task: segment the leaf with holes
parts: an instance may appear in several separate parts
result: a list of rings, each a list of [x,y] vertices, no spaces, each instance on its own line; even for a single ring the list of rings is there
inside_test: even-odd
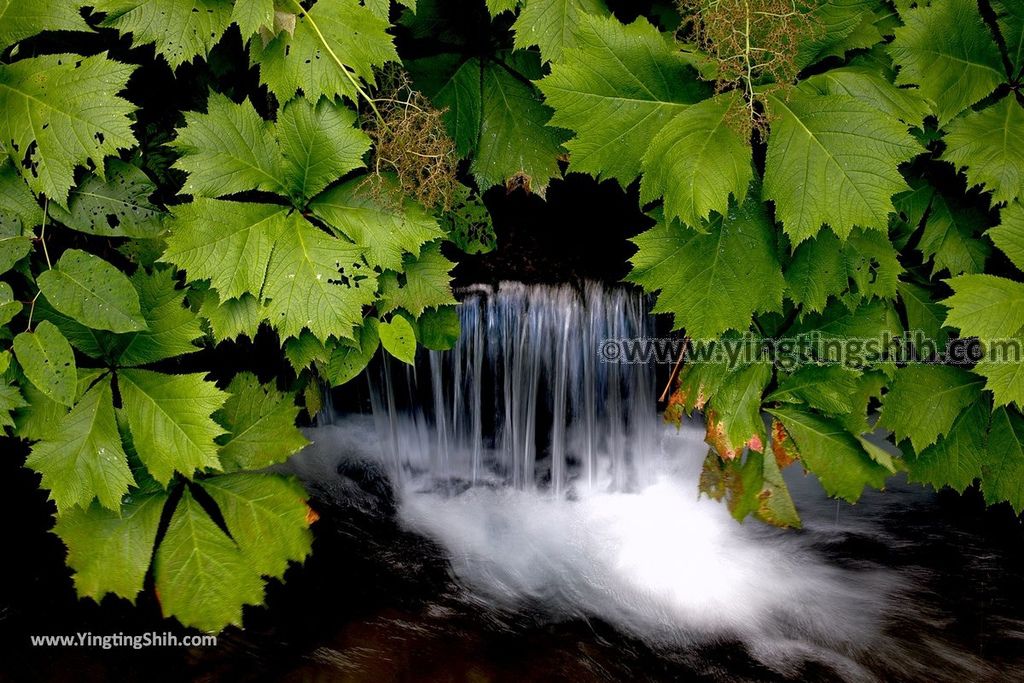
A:
[[[77,379],[77,370],[71,346],[55,325],[43,319],[36,327],[35,332],[24,332],[17,335],[14,340],[14,350],[20,364],[29,380],[48,397],[70,408],[74,402]]]

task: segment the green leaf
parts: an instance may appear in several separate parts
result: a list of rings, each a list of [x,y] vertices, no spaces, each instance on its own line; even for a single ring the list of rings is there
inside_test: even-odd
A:
[[[283,339],[298,335],[304,327],[324,342],[330,336],[351,338],[353,327],[362,321],[362,307],[371,304],[375,297],[376,283],[373,273],[358,264],[363,251],[358,246],[326,234],[297,214],[292,214],[287,220],[270,260],[263,295],[269,299],[266,316]]]
[[[922,451],[915,457],[907,458],[905,462],[908,470],[909,482],[928,484],[937,489],[947,485],[961,493],[981,476],[986,457],[986,437],[990,420],[989,408],[985,402],[978,402],[965,410],[955,421],[948,434],[939,438],[938,442]]]
[[[372,359],[380,345],[380,336],[378,320],[374,318],[366,318],[360,328],[358,340],[344,340],[336,344],[331,351],[328,363],[324,371],[325,377],[333,388],[347,383],[363,371]]]
[[[491,141],[480,139],[480,127],[483,108],[481,78],[484,63],[476,57],[463,61],[461,54],[445,53],[434,57],[408,61],[407,65],[414,78],[417,88],[430,98],[437,108],[443,110],[447,131],[455,144],[457,155],[467,157],[481,146],[487,146]],[[550,118],[546,112],[544,119]],[[492,141],[500,145],[501,141]]]
[[[305,329],[299,336],[288,339],[284,346],[285,355],[295,372],[299,374],[314,363],[322,364],[327,362],[330,354],[325,345],[311,333]]]
[[[272,133],[272,124],[262,119],[249,103],[236,104],[223,95],[211,93],[207,101],[207,114],[185,112],[185,126],[177,129],[178,137],[168,144],[182,155],[172,166],[189,174],[183,191],[196,197],[217,197],[252,190],[280,191],[282,187],[283,160]]]
[[[386,351],[395,357],[410,365],[414,364],[416,348],[416,338],[412,326],[404,317],[396,315],[389,322],[381,322],[378,327],[380,341]]]
[[[933,300],[927,289],[914,284],[900,281],[898,285],[899,296],[906,312],[909,332],[919,330],[924,333],[925,337],[934,341],[938,348],[944,348],[948,337],[944,324],[947,312],[947,308]]]
[[[555,113],[550,124],[573,130],[577,136],[565,144],[571,154],[570,171],[586,172],[600,178],[615,178],[626,186],[640,173],[642,156],[651,141],[673,117],[708,94],[708,87],[697,80],[696,74],[671,40],[641,17],[628,26],[613,17],[584,16],[580,21],[577,34],[578,47],[565,50],[562,62],[552,66],[551,74],[537,83]]]
[[[44,194],[59,204],[66,205],[75,167],[88,165],[102,170],[104,157],[137,144],[129,126],[133,105],[115,94],[124,89],[134,67],[107,59],[105,53],[89,57],[74,55],[50,55],[23,59],[8,65],[0,64],[0,108],[5,114],[0,120],[0,137],[12,162],[17,166],[34,192]]]
[[[20,301],[15,300],[12,288],[5,282],[0,282],[0,325],[5,325],[21,311],[23,306]]]
[[[158,188],[140,168],[111,157],[107,162],[106,179],[91,174],[76,188],[70,191],[67,210],[55,204],[49,206],[50,216],[68,227],[89,234],[107,237],[154,238],[162,232],[162,219],[165,214],[148,199]]]
[[[780,383],[777,389],[765,398],[766,402],[777,401],[789,403],[802,402],[813,408],[834,416],[840,417],[853,411],[855,407],[853,400],[858,389],[858,372],[839,365],[807,365],[802,367]]]
[[[784,281],[775,249],[774,229],[756,192],[751,191],[743,205],[731,209],[726,219],[716,214],[704,227],[707,232],[700,232],[675,222],[660,220],[656,226],[632,239],[639,249],[631,259],[633,268],[626,280],[640,285],[649,292],[660,291],[653,312],[672,313],[674,321],[673,329],[684,328],[693,339],[711,339],[728,329],[747,330],[755,312],[781,309]],[[758,287],[751,287],[750,282],[758,282]]]
[[[878,425],[893,432],[898,442],[909,438],[915,451],[920,452],[950,430],[957,417],[966,407],[981,399],[982,378],[959,368],[939,365],[909,365],[897,370],[884,399]]]
[[[714,211],[724,215],[728,212],[730,197],[741,204],[753,176],[752,151],[748,140],[731,126],[730,114],[743,107],[743,101],[736,90],[715,97],[689,107],[671,119],[651,142],[643,158],[643,175],[641,183],[641,203],[648,203],[664,195],[664,209],[667,216],[676,217],[686,225],[697,226]]]
[[[848,280],[855,285],[857,297],[892,299],[896,297],[898,279],[903,270],[900,264],[897,253],[886,232],[873,230],[867,231],[857,228],[850,234],[843,247],[843,252]]]
[[[246,294],[241,297],[220,302],[215,291],[210,290],[204,299],[199,312],[208,322],[215,341],[219,342],[244,335],[250,338],[254,338],[260,326],[266,319],[266,310],[254,296]]]
[[[244,41],[263,28],[273,27],[275,10],[274,0],[235,0],[232,12],[231,19],[239,28]]]
[[[312,537],[307,519],[309,509],[305,501],[306,493],[297,482],[275,474],[243,473],[212,477],[201,481],[202,488],[215,500],[229,531],[244,556],[257,573],[265,576],[282,577],[290,561],[301,562],[311,553]]]
[[[401,205],[389,205],[375,198],[363,184],[364,179],[356,178],[324,192],[311,203],[313,213],[353,242],[365,249],[367,261],[372,266],[384,269],[401,270],[404,254],[419,256],[421,247],[428,242],[444,236],[435,219],[417,202],[406,198]],[[385,181],[395,190],[395,182]]]
[[[799,450],[801,461],[819,480],[828,495],[855,502],[859,499],[866,485],[882,489],[889,474],[888,470],[869,456],[856,438],[834,421],[800,409],[779,407],[767,411],[780,420]]]
[[[900,335],[903,331],[898,315],[889,303],[881,300],[863,301],[851,309],[842,303],[834,302],[825,308],[824,312],[807,315],[791,329],[791,335],[816,333],[823,339],[839,339],[844,340],[853,338],[870,339],[877,339],[886,333],[893,337]]]
[[[802,69],[830,56],[843,57],[847,50],[869,47],[882,40],[882,36],[875,25],[875,9],[880,4],[873,0],[831,0],[827,2],[811,4],[808,15],[815,28],[813,34],[802,40],[798,47],[797,64]]]
[[[294,32],[281,32],[265,45],[259,40],[249,41],[250,60],[259,66],[261,80],[282,104],[291,100],[300,88],[307,100],[316,103],[323,95],[334,101],[341,94],[356,102],[358,98],[352,79],[374,84],[374,69],[398,58],[390,35],[386,32],[389,27],[388,21],[376,16],[356,0],[336,0],[317,2],[308,12],[300,12],[296,2],[290,0],[286,8],[298,14]]]
[[[516,49],[526,49],[534,45],[538,46],[545,61],[559,61],[565,49],[577,46],[578,42],[575,33],[582,17],[587,14],[602,16],[608,14],[601,0],[526,0],[512,28],[515,33],[514,44]]]
[[[142,365],[189,353],[195,352],[197,347],[193,342],[203,335],[198,316],[183,304],[188,290],[177,290],[173,269],[168,268],[148,274],[141,269],[132,276],[132,282],[139,294],[142,311],[147,323],[147,329],[134,333],[128,333],[118,338],[120,349],[117,356],[117,365],[124,367]]]
[[[68,548],[67,563],[74,572],[73,578],[78,597],[89,597],[98,602],[109,592],[133,602],[144,586],[145,577],[151,561],[161,515],[167,496],[163,491],[149,495],[134,495],[117,511],[108,510],[95,503],[84,509],[76,508],[58,516],[54,531]]]
[[[976,336],[986,339],[1012,338],[1024,325],[1024,283],[992,275],[978,274],[960,276],[947,280],[955,294],[941,302],[950,309],[945,321],[945,325],[960,329],[963,336]]]
[[[799,87],[809,91],[813,90],[821,95],[841,95],[850,96],[874,107],[891,117],[913,126],[921,126],[924,120],[930,112],[930,105],[916,90],[896,87],[877,72],[865,67],[850,66],[836,69],[831,69],[802,81]]]
[[[763,420],[760,412],[762,395],[772,376],[772,367],[765,363],[755,363],[747,366],[728,375],[710,400],[707,415],[707,440],[723,459],[733,459],[742,455],[743,449],[747,446],[756,451],[763,451],[766,440]]]
[[[461,324],[456,306],[448,305],[427,309],[418,317],[418,326],[421,344],[428,349],[442,351],[448,350],[454,347],[461,333]]]
[[[992,392],[995,407],[1014,403],[1019,407],[1024,405],[1024,363],[1020,351],[1024,344],[1024,336],[1018,334],[1015,338],[988,342],[985,357],[974,366],[973,371],[986,379],[985,388]]]
[[[455,264],[442,254],[439,242],[433,242],[423,247],[418,257],[406,256],[401,274],[389,270],[380,277],[380,305],[377,310],[383,314],[402,307],[414,316],[420,316],[426,308],[441,306],[456,303],[451,288],[449,274]]]
[[[894,210],[892,196],[908,188],[897,167],[922,151],[906,130],[905,125],[860,100],[844,95],[809,95],[797,89],[787,101],[774,95],[768,100],[774,118],[769,139],[764,184],[764,198],[775,202],[777,217],[795,245],[816,234],[826,223],[844,240],[855,226],[880,229],[888,226],[888,214]]]
[[[796,303],[802,304],[804,312],[823,311],[830,297],[837,296],[846,291],[849,282],[842,244],[831,230],[823,229],[816,236],[801,242],[794,251],[790,263],[785,272],[785,277],[788,294]]]
[[[12,412],[28,405],[19,391],[17,386],[0,384],[0,432],[9,427],[14,427],[15,423],[12,417]]]
[[[946,149],[940,159],[950,162],[959,169],[964,169],[969,183],[973,186],[978,185],[992,194],[992,203],[1010,202],[1024,196],[1024,109],[1012,93],[995,104],[977,112],[973,111],[949,124],[948,133],[945,137]]]
[[[992,504],[1004,501],[1009,502],[1018,516],[1024,509],[1024,420],[1018,412],[1005,408],[999,408],[992,415],[988,443],[988,452],[983,464],[981,486],[986,502]]]
[[[489,253],[497,247],[497,238],[490,213],[479,195],[471,192],[466,186],[460,184],[452,208],[440,216],[442,230],[459,250],[471,255]]]
[[[227,388],[230,394],[221,411],[215,416],[229,431],[229,435],[224,438],[220,447],[220,460],[225,471],[238,470],[258,470],[283,461],[310,443],[294,425],[299,410],[294,401],[294,394],[280,392],[271,384],[261,385],[256,376],[250,373],[238,373]]]
[[[58,329],[51,322],[43,320],[36,327],[35,332],[21,332],[14,340],[14,350],[20,364],[29,380],[48,397],[62,404],[70,407],[74,404],[77,374],[74,356],[71,346]]]
[[[981,222],[982,218],[974,211],[953,206],[947,199],[940,195],[935,195],[918,246],[925,260],[934,259],[933,275],[945,269],[952,275],[958,275],[962,273],[979,273],[984,271],[984,265],[990,250],[987,243],[974,237],[976,228]]]
[[[165,487],[176,471],[189,478],[197,470],[220,467],[215,440],[224,431],[210,416],[223,406],[228,395],[210,382],[204,381],[203,373],[171,375],[144,370],[132,369],[121,371],[118,375],[123,407],[138,455],[157,482]]]
[[[29,236],[36,225],[41,225],[43,218],[43,212],[24,179],[7,159],[0,154],[0,273],[5,272],[30,249]],[[25,251],[19,256],[15,257],[15,252]]]
[[[67,249],[55,266],[39,275],[37,280],[40,290],[54,309],[94,329],[109,330],[115,332],[126,332],[146,329],[146,323],[141,313],[138,295],[128,278],[119,270],[104,260],[92,254],[76,249]]]
[[[1011,261],[1018,269],[1024,271],[1024,205],[1018,202],[1013,202],[1001,210],[1001,223],[987,231],[987,235],[992,241]]]
[[[114,28],[123,34],[131,34],[133,45],[137,46],[155,43],[157,53],[163,56],[172,69],[199,56],[206,56],[229,26],[232,18],[232,1],[227,0],[89,0],[96,10],[108,13],[101,25]]]
[[[979,13],[976,0],[947,0],[901,13],[906,25],[895,30],[895,39],[889,48],[889,53],[900,68],[896,85],[917,84],[924,97],[933,102],[941,126],[965,109],[991,93],[1005,78],[1001,56]]]
[[[284,184],[293,196],[309,199],[315,196],[330,184],[350,171],[364,166],[363,155],[370,149],[371,139],[356,126],[356,112],[323,98],[315,107],[305,100],[291,102],[280,115],[276,129],[284,160]]]
[[[161,259],[185,271],[190,281],[208,279],[223,299],[236,298],[248,293],[258,297],[263,289],[272,252],[290,220],[286,208],[278,205],[232,202],[199,198],[192,202],[175,207],[166,249]]]
[[[81,16],[80,9],[85,2],[79,2],[75,0],[0,0],[0,52],[9,46],[43,31],[88,31],[89,27]]]
[[[1007,51],[1012,68],[1011,74],[1019,77],[1024,67],[1024,7],[1013,0],[993,0],[992,7],[997,14],[997,20]]]
[[[242,625],[242,605],[262,603],[265,584],[250,560],[240,549],[210,518],[186,487],[174,512],[165,535],[156,553],[155,566],[155,583],[164,616],[175,616],[182,624],[206,631],[218,631],[229,624]]]
[[[111,381],[109,376],[102,379],[89,389],[71,411],[33,447],[25,464],[43,475],[41,485],[50,491],[50,497],[61,514],[76,506],[86,508],[95,497],[106,508],[116,511],[120,509],[122,497],[135,482],[130,470],[117,427],[112,399]]]

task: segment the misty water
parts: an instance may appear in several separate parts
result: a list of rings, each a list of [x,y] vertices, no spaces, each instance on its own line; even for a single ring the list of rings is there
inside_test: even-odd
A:
[[[1013,529],[992,531],[950,509],[949,497],[895,479],[885,492],[868,492],[856,506],[830,500],[796,464],[784,472],[805,525],[802,530],[780,530],[752,520],[737,524],[722,504],[698,496],[697,479],[707,447],[698,424],[665,425],[657,413],[656,367],[602,362],[597,348],[603,339],[652,336],[655,327],[642,296],[623,288],[508,285],[463,292],[462,335],[453,351],[425,353],[414,368],[396,362],[375,364],[367,373],[367,411],[339,413],[329,407],[309,434],[314,443],[286,466],[306,481],[318,501],[342,510],[339,534],[367,538],[350,526],[394,525],[388,540],[356,547],[397,582],[437,564],[444,575],[416,583],[414,607],[395,613],[390,607],[362,618],[332,641],[304,653],[303,673],[358,680],[386,678],[462,680],[510,670],[494,648],[517,652],[519,677],[606,679],[1003,681],[1024,678],[1021,573]]]

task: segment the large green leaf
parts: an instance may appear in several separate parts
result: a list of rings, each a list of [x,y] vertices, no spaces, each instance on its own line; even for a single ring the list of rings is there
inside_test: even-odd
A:
[[[800,368],[787,378],[780,381],[777,389],[766,397],[766,401],[777,401],[787,403],[806,403],[811,407],[828,414],[840,417],[853,411],[855,407],[854,402],[858,389],[858,373],[849,368],[834,364],[830,365],[807,365]]]
[[[118,339],[117,364],[124,367],[142,365],[197,351],[194,341],[203,335],[199,319],[184,303],[188,290],[177,289],[173,269],[166,268],[149,274],[140,269],[132,278],[132,282],[139,294],[142,311],[148,328],[139,332],[122,334]]]
[[[205,381],[202,373],[179,375],[171,375],[144,370],[133,369],[121,371],[118,376],[123,407],[138,455],[154,479],[165,486],[176,471],[190,478],[196,470],[219,468],[218,447],[214,440],[225,431],[210,417],[223,406],[228,395],[210,382]]]
[[[449,274],[455,264],[442,254],[439,242],[433,242],[423,247],[418,257],[407,255],[404,260],[401,276],[393,271],[385,272],[380,279],[380,305],[378,309],[380,313],[386,313],[398,308],[403,308],[414,316],[419,316],[428,308],[457,303],[452,293]]]
[[[856,502],[860,497],[865,486],[883,487],[890,471],[871,458],[857,439],[833,420],[797,408],[781,407],[767,411],[780,420],[798,448],[801,461],[819,480],[828,495],[843,498],[850,502]]]
[[[358,340],[344,340],[335,345],[331,352],[324,374],[332,386],[339,386],[346,383],[354,378],[363,371],[372,359],[380,345],[380,338],[377,318],[367,318],[361,327]]]
[[[744,448],[749,445],[752,450],[763,451],[766,440],[763,420],[760,412],[762,395],[772,376],[772,367],[766,363],[755,363],[729,374],[712,397],[708,405],[707,420],[708,426],[707,439],[722,458],[733,459],[741,456]]]
[[[889,214],[894,211],[892,196],[908,188],[897,167],[922,151],[902,123],[858,99],[843,95],[810,95],[798,90],[787,99],[776,96],[770,97],[770,108],[774,118],[769,139],[764,184],[764,198],[775,202],[777,217],[795,244],[815,235],[825,223],[844,240],[855,226],[881,229],[887,227]]]
[[[625,186],[640,173],[642,156],[651,141],[673,117],[708,94],[707,86],[701,83],[676,46],[642,17],[627,26],[613,17],[593,17],[588,15],[581,18],[577,33],[577,47],[564,50],[562,62],[554,64],[550,75],[537,83],[555,112],[550,124],[573,130],[577,136],[565,144],[571,153],[570,170],[589,173],[600,178],[616,178]]]
[[[173,69],[197,56],[205,56],[217,42],[231,23],[232,0],[88,0],[96,10],[107,13],[102,25],[114,28],[124,34],[131,34],[133,44],[140,45],[155,43],[158,54],[162,55]]]
[[[896,371],[884,400],[878,425],[894,433],[898,442],[909,438],[915,451],[920,452],[935,442],[940,436],[948,434],[958,415],[968,406],[980,400],[983,380],[978,376],[959,368],[939,365],[909,365]]]
[[[230,624],[242,625],[242,605],[262,603],[264,583],[249,557],[216,525],[186,488],[175,510],[155,557],[155,582],[163,613],[177,618],[182,624],[207,631],[218,631]]]
[[[986,242],[975,237],[982,220],[981,216],[974,211],[954,205],[942,195],[935,194],[931,202],[926,223],[917,246],[926,260],[930,259],[934,262],[933,274],[946,270],[952,275],[983,272],[990,248]]]
[[[693,339],[711,339],[728,329],[747,330],[755,312],[774,310],[781,308],[784,282],[776,252],[774,229],[755,190],[751,190],[744,204],[731,209],[726,218],[716,214],[701,232],[673,221],[660,220],[656,226],[632,239],[639,249],[631,259],[634,268],[626,278],[650,292],[660,291],[653,310],[657,313],[672,313],[675,329],[684,328]]]
[[[947,311],[946,307],[934,301],[929,291],[922,286],[900,281],[898,285],[899,296],[906,312],[908,327],[908,331],[913,332],[919,330],[929,339],[933,340],[939,348],[944,348],[948,335],[943,326]]]
[[[197,197],[215,197],[252,190],[278,191],[282,189],[283,160],[272,134],[272,124],[262,119],[249,103],[236,104],[222,95],[211,93],[207,101],[207,114],[185,112],[185,126],[178,129],[178,136],[169,144],[182,155],[173,166],[189,174],[183,191]]]
[[[43,319],[36,327],[35,332],[21,332],[14,340],[14,351],[27,378],[39,389],[50,398],[68,407],[73,406],[77,381],[77,371],[73,352],[71,346],[55,325]]]
[[[352,170],[363,166],[363,155],[370,149],[370,138],[356,126],[356,112],[323,98],[315,107],[305,100],[291,102],[280,115],[276,129],[284,160],[284,184],[294,197],[309,199],[315,196],[328,185]]]
[[[244,41],[262,28],[272,27],[274,23],[275,7],[274,0],[235,0],[231,18],[233,23],[237,24],[241,32]]]
[[[104,507],[115,511],[120,509],[122,497],[135,482],[128,465],[115,419],[110,378],[106,377],[89,389],[70,412],[35,445],[26,461],[26,465],[42,474],[42,486],[50,490],[50,497],[56,504],[59,512],[63,513],[75,506],[87,507],[95,497]]]
[[[1007,51],[1009,60],[1012,67],[1011,74],[1018,78],[1024,69],[1024,6],[1014,0],[993,0],[991,4],[997,15],[997,20]]]
[[[175,207],[173,220],[162,259],[186,271],[189,281],[208,279],[223,299],[236,298],[248,293],[258,297],[263,289],[272,253],[289,220],[286,207],[268,204],[232,202],[200,198],[192,202]]]
[[[314,199],[310,207],[315,215],[365,250],[367,262],[372,266],[384,269],[401,270],[403,255],[419,256],[421,247],[426,243],[444,236],[435,219],[419,203],[407,198],[399,205],[388,204],[375,197],[359,177],[330,189]]]
[[[89,57],[74,55],[50,55],[23,59],[8,65],[0,64],[0,137],[10,159],[19,169],[34,192],[44,194],[59,204],[66,204],[75,166],[86,165],[99,169],[104,168],[104,157],[135,145],[129,119],[133,106],[115,94],[123,90],[134,67],[107,59],[104,53]]]
[[[74,0],[0,0],[0,52],[13,44],[43,31],[88,31],[88,27],[81,15],[80,8],[87,2]]]
[[[992,241],[1013,263],[1018,269],[1024,271],[1024,205],[1018,202],[1013,202],[1001,210],[1001,221],[999,225],[990,229],[986,233]]]
[[[948,133],[945,137],[946,149],[941,158],[952,163],[958,168],[963,168],[971,185],[980,185],[984,190],[992,192],[992,203],[1009,202],[1024,196],[1024,109],[1012,93],[995,104],[977,112],[972,112],[948,125]]]
[[[526,49],[534,45],[538,46],[545,61],[559,61],[565,49],[575,47],[578,43],[575,33],[583,15],[606,15],[607,11],[604,6],[602,0],[526,0],[512,28],[515,33],[514,44],[517,49]]]
[[[105,594],[112,593],[133,602],[143,588],[145,577],[151,562],[160,519],[167,496],[163,491],[148,495],[136,494],[117,511],[108,510],[95,503],[85,509],[75,508],[58,516],[54,531],[68,548],[67,563],[74,571],[73,578],[78,595],[100,601]]]
[[[278,577],[283,575],[290,561],[302,562],[311,551],[312,539],[308,519],[309,509],[305,501],[306,493],[298,483],[279,475],[256,473],[240,473],[213,477],[202,480],[201,485],[217,504],[230,534],[253,569],[260,575]]]
[[[676,217],[686,225],[697,226],[714,211],[724,215],[728,211],[730,196],[741,204],[753,176],[751,149],[748,140],[731,125],[731,118],[745,105],[736,91],[720,95],[689,107],[671,119],[651,142],[643,158],[643,177],[641,183],[641,202],[648,203],[664,195],[664,210],[667,216]]]
[[[269,263],[263,295],[269,300],[266,316],[283,339],[298,335],[304,327],[324,342],[330,336],[351,338],[353,327],[362,322],[362,307],[374,301],[376,288],[373,273],[358,264],[363,250],[356,245],[329,235],[315,227],[299,215],[293,213],[286,221]]]
[[[948,434],[939,438],[937,442],[906,461],[909,481],[928,484],[937,489],[948,485],[961,493],[981,475],[986,456],[986,438],[990,416],[988,404],[979,401],[965,410],[954,422]]]
[[[1002,61],[999,51],[981,17],[976,0],[945,0],[902,13],[905,25],[895,30],[895,39],[889,48],[889,53],[900,68],[897,80],[898,85],[917,84],[923,96],[934,103],[940,125],[944,124],[968,107],[992,92],[1005,78]]]
[[[416,345],[416,337],[411,324],[403,316],[395,316],[389,321],[380,323],[378,327],[381,344],[388,353],[410,365],[414,364]]]
[[[992,414],[987,456],[983,464],[981,487],[986,501],[990,504],[1008,501],[1018,515],[1024,510],[1024,419],[1017,411],[1006,408],[999,408]]]
[[[294,394],[280,392],[271,384],[261,385],[255,375],[248,373],[241,373],[235,376],[228,388],[230,395],[223,408],[216,416],[229,432],[222,440],[219,453],[222,466],[225,471],[238,470],[258,470],[284,461],[291,455],[310,443],[294,425],[299,409],[294,402]]]
[[[941,302],[951,310],[945,320],[947,326],[959,328],[964,336],[976,336],[986,339],[1012,338],[1024,325],[1024,284],[1006,278],[984,274],[956,276],[948,281],[954,291],[953,295]]]
[[[822,95],[844,95],[852,97],[910,125],[921,126],[926,117],[930,112],[930,105],[917,90],[897,87],[876,71],[863,66],[852,66],[826,70],[801,82],[800,87],[809,92],[813,90]]]
[[[109,263],[90,253],[75,249],[67,249],[53,268],[42,273],[37,279],[40,290],[54,309],[93,329],[126,332],[146,329],[146,323],[141,313],[138,295],[128,278],[119,270]]]
[[[819,232],[816,236],[804,241],[794,250],[791,261],[785,272],[787,291],[795,303],[802,304],[804,312],[823,311],[830,297],[837,296],[846,291],[849,280],[847,276],[842,244],[831,230],[826,229]]]
[[[70,192],[67,209],[54,204],[49,207],[51,217],[69,227],[90,234],[107,237],[153,238],[161,233],[164,214],[149,198],[158,188],[140,168],[111,157],[107,162],[106,179],[92,174]]]
[[[308,13],[301,12],[297,0],[286,0],[284,9],[299,14],[293,32],[283,31],[266,44],[259,40],[250,40],[249,47],[252,62],[259,65],[261,79],[281,103],[291,100],[299,89],[310,102],[317,102],[323,95],[333,100],[341,94],[356,101],[357,93],[353,80],[374,83],[374,69],[398,58],[391,37],[386,31],[389,25],[387,20],[378,17],[356,0],[324,0],[313,5]]]

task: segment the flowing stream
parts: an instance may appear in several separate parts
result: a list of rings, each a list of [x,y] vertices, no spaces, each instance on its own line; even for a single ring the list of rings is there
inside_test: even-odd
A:
[[[593,679],[678,678],[680,670],[712,680],[986,681],[1019,680],[1024,676],[1024,636],[1019,559],[1012,542],[950,517],[936,493],[895,480],[885,493],[869,492],[856,507],[830,500],[796,466],[784,472],[805,523],[803,530],[778,530],[753,521],[737,524],[721,504],[698,497],[697,479],[706,448],[698,426],[666,427],[656,412],[655,366],[601,362],[597,347],[604,338],[651,337],[655,331],[643,297],[632,290],[591,284],[580,288],[506,283],[495,289],[473,288],[463,293],[461,339],[452,351],[424,353],[415,367],[384,361],[368,370],[369,414],[326,415],[309,435],[316,443],[288,464],[322,499],[342,501],[353,490],[345,476],[385,487],[393,491],[396,523],[406,533],[431,541],[443,554],[454,588],[416,628],[450,638],[455,613],[475,615],[477,627],[515,634],[546,624],[586,624],[607,649],[603,656],[578,654]],[[362,665],[352,661],[351,644],[317,652],[318,667],[367,673],[394,652],[374,641]],[[393,569],[407,572],[408,554]],[[572,630],[581,651],[587,638]],[[417,630],[406,645],[428,636]],[[631,661],[637,647],[649,654]]]

